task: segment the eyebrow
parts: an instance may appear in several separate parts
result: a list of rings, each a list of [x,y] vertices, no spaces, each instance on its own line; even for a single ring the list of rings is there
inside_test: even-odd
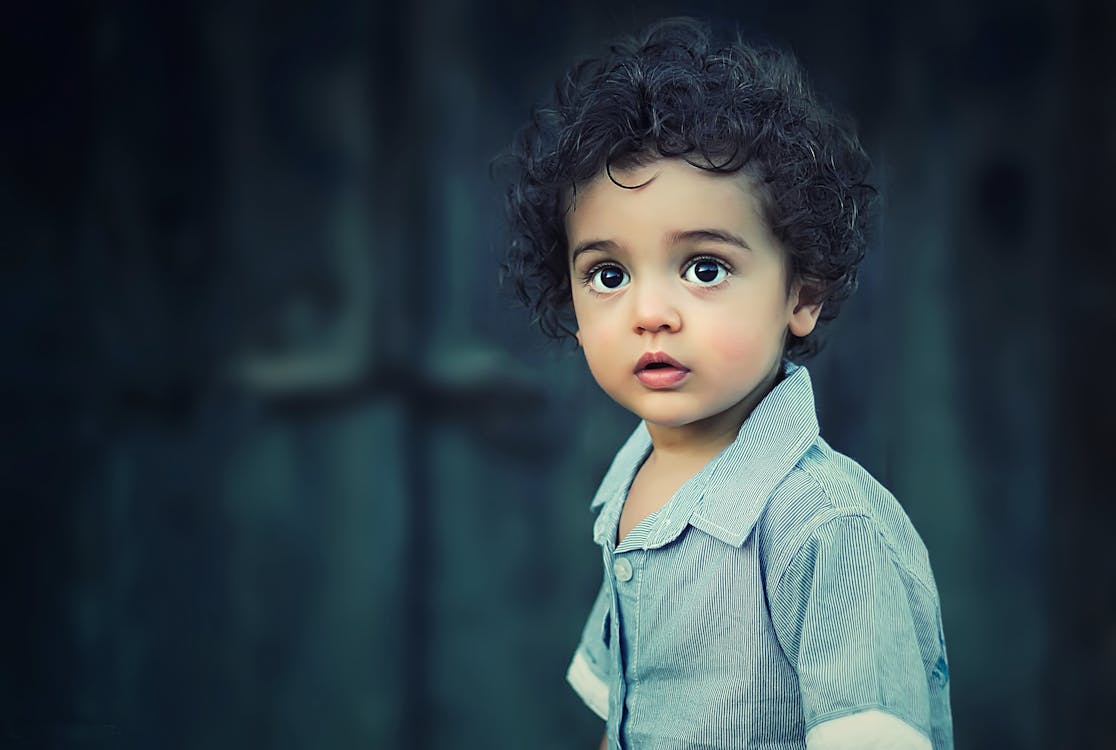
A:
[[[720,242],[738,247],[744,250],[751,250],[750,246],[740,237],[726,230],[713,228],[704,228],[692,230],[676,231],[668,235],[669,244],[673,245],[685,242],[701,241],[702,240]],[[571,256],[572,263],[582,252],[597,251],[603,252],[614,251],[619,247],[614,240],[600,239],[602,240],[589,240],[578,244],[573,250]]]
[[[708,240],[733,245],[745,250],[751,250],[750,246],[740,237],[726,230],[711,228],[673,232],[669,237],[670,243],[675,244],[686,241]]]
[[[595,251],[607,252],[617,249],[618,244],[611,240],[588,240],[577,245],[574,249],[571,255],[571,262],[575,261],[578,256],[584,252]]]

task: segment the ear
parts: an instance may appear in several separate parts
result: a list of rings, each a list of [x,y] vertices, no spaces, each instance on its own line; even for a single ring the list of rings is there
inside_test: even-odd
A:
[[[812,302],[813,288],[808,286],[804,286],[802,282],[795,282],[788,304],[791,308],[788,326],[790,333],[801,338],[806,336],[813,331],[817,323],[822,307],[822,302]]]
[[[579,348],[582,347],[582,342],[580,334],[580,330],[579,329],[574,333]]]

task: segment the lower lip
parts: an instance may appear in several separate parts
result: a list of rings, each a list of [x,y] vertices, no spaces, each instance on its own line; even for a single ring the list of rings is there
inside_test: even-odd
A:
[[[636,377],[646,386],[650,388],[657,389],[668,388],[677,384],[687,377],[690,371],[671,367],[664,368],[644,369],[637,372]]]

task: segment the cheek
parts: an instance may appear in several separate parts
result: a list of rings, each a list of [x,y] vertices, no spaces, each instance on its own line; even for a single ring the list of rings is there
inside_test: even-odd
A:
[[[591,318],[579,320],[578,340],[585,358],[591,371],[598,376],[606,372],[611,359],[609,354],[616,350],[608,327],[596,325]]]
[[[754,332],[742,331],[735,334],[731,332],[725,332],[714,339],[710,342],[710,350],[718,359],[728,363],[753,360],[763,349],[762,343]]]
[[[591,336],[587,338],[583,336],[582,352],[589,370],[597,384],[608,394],[615,396],[619,393],[618,389],[622,388],[630,367],[618,353],[616,347]]]
[[[608,309],[602,309],[600,305],[584,304],[579,305],[575,303],[574,308],[578,331],[579,340],[583,347],[609,347],[609,342],[621,337],[624,332],[622,328],[617,325],[615,312]]]
[[[707,339],[707,345],[711,354],[726,364],[739,363],[745,366],[765,361],[772,351],[780,347],[782,331],[775,320],[763,325],[736,325],[731,327],[721,326],[716,329],[716,333]]]
[[[607,363],[617,357],[616,353],[618,348],[610,338],[592,330],[587,331],[583,330],[581,337],[583,353],[591,366]]]
[[[772,293],[772,282],[765,285],[757,285],[741,297],[713,312],[711,317],[702,321],[704,329],[711,333],[705,338],[710,351],[727,361],[766,359],[772,350],[781,349],[783,337],[789,323],[783,297]]]

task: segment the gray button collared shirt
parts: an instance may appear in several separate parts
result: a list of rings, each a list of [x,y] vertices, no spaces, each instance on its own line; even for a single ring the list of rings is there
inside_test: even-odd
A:
[[[589,706],[606,719],[610,748],[807,748],[807,734],[820,739],[823,729],[845,727],[838,719],[872,715],[884,716],[915,739],[895,747],[953,748],[948,670],[938,594],[925,547],[897,500],[859,465],[830,447],[819,435],[808,370],[788,363],[782,380],[743,423],[737,439],[616,545],[618,523],[629,485],[651,449],[650,435],[642,422],[616,456],[590,506],[599,512],[593,531],[604,561],[604,578],[567,677]]]

